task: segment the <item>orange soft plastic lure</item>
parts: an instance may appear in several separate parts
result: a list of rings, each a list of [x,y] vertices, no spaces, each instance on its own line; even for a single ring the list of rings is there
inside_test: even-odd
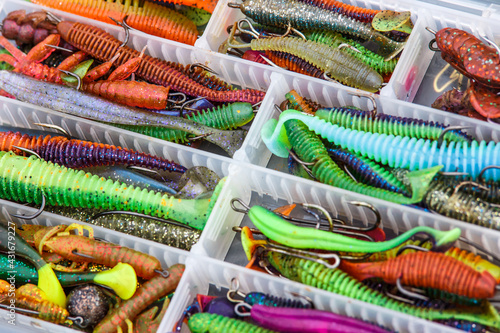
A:
[[[152,2],[161,3],[170,3],[178,5],[183,5],[187,6],[194,7],[205,10],[211,14],[212,14],[217,4],[217,0],[168,0],[170,1],[162,0],[151,0]]]

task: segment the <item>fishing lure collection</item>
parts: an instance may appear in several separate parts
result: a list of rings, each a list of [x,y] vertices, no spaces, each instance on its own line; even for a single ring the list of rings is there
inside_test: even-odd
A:
[[[184,65],[149,56],[146,47],[141,51],[127,45],[129,28],[193,46],[218,1],[163,0],[129,1],[30,0],[36,4],[123,26],[127,37],[124,43],[101,29],[86,23],[61,20],[49,13],[20,10],[9,13],[1,24],[0,44],[9,52],[0,54],[7,67],[0,71],[0,87],[4,96],[168,141],[196,145],[199,138],[214,144],[232,157],[241,146],[256,108],[264,99],[265,91],[238,88],[220,79],[202,64]],[[372,227],[358,228],[332,217],[324,208],[306,204],[302,207],[319,209],[315,219],[298,219],[287,209],[271,211],[258,205],[247,207],[242,200],[232,199],[231,208],[247,215],[256,229],[240,228],[243,250],[250,263],[258,262],[266,271],[317,288],[410,315],[468,331],[500,330],[500,316],[493,304],[500,273],[496,256],[485,252],[493,261],[453,246],[462,241],[472,246],[457,227],[444,231],[422,225],[386,239],[379,212],[369,203],[354,203],[371,209],[378,219]],[[488,228],[500,230],[498,187],[500,147],[494,142],[477,141],[461,129],[419,119],[392,116],[345,107],[326,108],[292,90],[286,96],[279,119],[272,119],[262,127],[261,138],[273,154],[288,159],[291,173],[343,189],[395,203],[409,205]],[[189,251],[197,243],[226,181],[207,169],[188,168],[176,162],[121,147],[25,129],[0,129],[0,199],[42,206],[35,215],[14,217],[31,220],[45,211]],[[96,332],[140,332],[157,330],[185,268],[181,263],[165,268],[157,257],[94,238],[92,228],[76,224],[47,227],[27,224],[14,226],[17,246],[15,295],[16,311],[58,324]],[[388,83],[412,29],[411,13],[361,8],[330,0],[245,0],[227,4],[247,17],[228,28],[228,38],[218,50],[223,53],[238,53],[245,59],[336,82],[376,94]],[[243,294],[235,287],[226,297],[200,296],[184,312],[173,331],[180,332],[184,324],[193,332],[388,332],[388,328],[314,308],[313,302],[254,292]],[[469,105],[486,118],[499,117],[499,49],[459,29],[446,28],[434,33],[442,58],[473,81],[461,103]],[[5,308],[11,297],[8,279],[13,261],[3,253],[0,258],[0,307]],[[0,251],[9,250],[10,231],[0,222]],[[9,42],[14,39],[27,55]]]

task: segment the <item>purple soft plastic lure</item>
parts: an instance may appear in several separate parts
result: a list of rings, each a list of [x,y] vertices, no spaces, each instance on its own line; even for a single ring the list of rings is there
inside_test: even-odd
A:
[[[68,167],[73,168],[80,168],[97,166],[122,164],[160,169],[167,171],[184,173],[187,169],[183,166],[175,163],[171,161],[148,154],[138,152],[125,148],[94,142],[71,139],[61,136],[33,136],[10,131],[6,132],[0,132],[0,150],[5,151],[14,150],[14,146],[31,150],[38,154],[42,159]]]

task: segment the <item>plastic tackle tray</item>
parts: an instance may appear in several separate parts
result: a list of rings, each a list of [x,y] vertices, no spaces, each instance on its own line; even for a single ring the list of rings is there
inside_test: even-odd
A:
[[[240,267],[212,259],[197,256],[193,256],[188,259],[188,267],[176,292],[178,296],[172,302],[173,311],[168,313],[170,317],[162,322],[159,331],[164,332],[171,332],[183,310],[191,303],[197,294],[206,294],[216,289],[222,291],[229,289],[231,279],[237,278],[240,284],[240,290],[244,293],[257,291],[277,295],[281,297],[292,298],[291,293],[295,292],[312,299],[317,309],[328,311],[374,323],[398,332],[456,332],[456,330],[434,323],[429,322],[415,317],[410,317],[398,312],[393,311],[314,288],[309,287],[295,282]],[[189,332],[185,324],[182,332]],[[214,293],[223,297],[225,293]]]
[[[142,239],[81,222],[77,222],[81,224],[93,227],[95,233],[95,237],[101,238],[121,246],[126,246],[138,251],[149,254],[157,258],[161,263],[163,268],[166,268],[177,263],[185,263],[189,253],[185,251]],[[79,331],[38,319],[17,313],[15,326],[8,324],[8,312],[2,309],[0,312],[0,322],[2,322],[6,330],[12,329],[16,332],[55,332],[60,333],[79,332]],[[24,206],[4,200],[0,200],[0,220],[4,223],[8,221],[25,224],[16,218],[12,218],[10,214],[23,214],[27,215],[32,214],[32,210]],[[30,221],[29,224],[36,224],[50,226],[62,224],[68,225],[77,221],[49,213],[44,213],[35,219]],[[166,314],[164,320],[168,317]]]

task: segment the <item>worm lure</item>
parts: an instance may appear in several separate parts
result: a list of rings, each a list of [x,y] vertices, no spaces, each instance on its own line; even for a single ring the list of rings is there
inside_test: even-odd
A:
[[[276,268],[283,276],[295,281],[311,286],[345,296],[366,302],[386,308],[429,320],[446,320],[453,319],[470,321],[496,328],[500,327],[500,317],[496,310],[493,306],[488,304],[483,307],[476,307],[462,308],[458,310],[438,310],[430,308],[421,308],[406,304],[388,297],[377,291],[373,290],[351,277],[346,273],[339,269],[335,269],[327,268],[321,264],[287,255],[274,252],[268,252],[267,258],[272,266]]]
[[[0,168],[1,172],[0,187],[0,196],[5,199],[38,204],[42,203],[42,195],[46,197],[47,203],[53,205],[123,210],[133,211],[159,217],[170,218],[198,229],[203,229],[221,188],[223,182],[220,182],[211,199],[182,200],[166,195],[116,182],[87,173],[70,169],[46,162],[33,156],[27,158],[4,152],[0,152]]]
[[[0,150],[5,151],[14,150],[14,146],[31,150],[38,154],[43,159],[70,168],[83,168],[93,166],[124,164],[164,170],[174,172],[184,173],[187,169],[183,166],[177,164],[171,161],[147,154],[136,152],[132,150],[111,145],[73,139],[69,139],[63,136],[37,136],[23,135],[19,132],[15,132],[0,132]]]
[[[242,130],[226,131],[213,128],[179,117],[153,114],[149,112],[116,104],[101,98],[81,92],[69,87],[34,80],[26,76],[8,71],[0,71],[0,88],[12,94],[19,100],[48,108],[65,113],[98,121],[112,124],[135,125],[154,125],[181,130],[199,136],[204,136],[204,139],[222,148],[231,156],[241,147],[246,132]]]
[[[417,233],[424,233],[431,237],[437,249],[444,250],[448,248],[457,240],[461,233],[459,227],[448,231],[439,231],[430,227],[422,226],[414,228],[395,238],[388,241],[378,242],[372,242],[356,239],[327,231],[311,228],[297,226],[289,222],[270,211],[260,206],[254,206],[248,211],[248,215],[254,225],[267,237],[281,244],[294,248],[311,248],[332,251],[348,251],[364,253],[370,253],[388,250],[397,246],[404,242]]]
[[[376,31],[366,24],[336,13],[293,0],[244,0],[241,5],[235,5],[246,15],[261,24],[286,28],[290,23],[292,27],[302,30],[320,29],[337,31],[354,37],[369,40],[375,44],[377,48],[376,53],[380,54],[387,60],[391,59],[401,52],[406,43],[392,40]]]
[[[321,119],[303,114],[294,110],[288,110],[281,113],[279,120],[271,119],[265,124],[261,132],[262,138],[268,149],[276,155],[285,158],[289,155],[287,149],[291,148],[283,123],[291,119],[297,119],[303,121],[308,128],[327,140],[343,148],[357,153],[394,168],[400,167],[412,170],[420,170],[431,167],[442,165],[445,172],[455,171],[468,173],[471,177],[476,178],[481,170],[490,165],[500,165],[500,144],[492,141],[488,142],[484,141],[467,143],[445,142],[439,147],[437,141],[419,139],[383,134],[376,134],[348,129],[335,125],[330,124]],[[488,173],[488,178],[499,180],[500,172],[494,170]]]
[[[406,136],[419,139],[423,139],[438,140],[441,135],[447,128],[444,124],[426,121],[421,119],[402,117],[384,114],[373,114],[372,112],[356,110],[349,108],[342,107],[340,108],[319,109],[315,114],[318,118],[323,119],[328,122],[342,127],[365,132],[376,133],[399,136]],[[458,142],[471,142],[472,138],[462,131],[458,130],[452,130],[444,133],[443,140]]]
[[[241,332],[256,333],[272,333],[277,331],[272,331],[241,320],[229,318],[218,314],[202,313],[195,313],[190,318],[188,322],[189,328],[192,333],[237,333]]]
[[[137,76],[151,83],[165,86],[190,96],[201,96],[213,101],[222,102],[247,102],[254,104],[263,100],[265,93],[261,91],[250,89],[222,91],[214,90],[208,88],[196,82],[165,61],[146,55],[144,55],[136,72]],[[93,26],[80,23],[65,21],[61,21],[57,26],[58,31],[63,39],[77,48],[85,52],[94,58],[104,62],[110,61],[117,53],[121,54],[114,63],[117,67],[130,59],[138,57],[140,52],[126,46],[121,46],[122,43],[114,37],[103,30]]]
[[[346,174],[330,157],[327,150],[319,137],[313,132],[309,130],[305,124],[298,120],[290,120],[284,124],[290,145],[300,159],[307,163],[314,163],[311,170],[313,176],[320,182],[355,192],[389,201],[404,204],[418,203],[422,200],[426,193],[429,185],[435,175],[441,168],[441,166],[412,172],[410,177],[412,197],[407,197],[401,194],[392,192],[389,185],[389,190],[376,188],[365,184],[358,183]],[[380,184],[385,184],[383,180]]]

